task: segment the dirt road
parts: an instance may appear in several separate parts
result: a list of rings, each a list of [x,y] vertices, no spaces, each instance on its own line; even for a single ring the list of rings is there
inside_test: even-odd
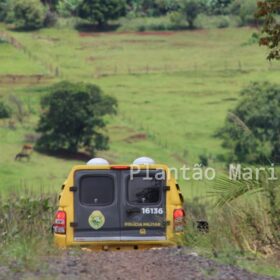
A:
[[[235,267],[226,265],[220,265],[210,260],[198,256],[194,253],[185,249],[163,249],[159,250],[139,251],[130,251],[98,252],[100,253],[91,252],[69,251],[62,254],[64,255],[45,260],[46,264],[45,269],[31,273],[22,274],[13,272],[11,275],[7,270],[3,279],[55,279],[72,280],[94,279],[103,280],[107,279],[126,280],[180,280],[184,279],[188,280],[192,279],[196,280],[205,279],[222,279],[226,280],[237,279],[247,280],[270,279],[269,277],[259,276]],[[0,273],[4,271],[0,269]]]

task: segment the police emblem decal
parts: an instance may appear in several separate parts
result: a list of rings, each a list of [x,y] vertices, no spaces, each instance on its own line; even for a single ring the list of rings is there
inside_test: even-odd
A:
[[[97,230],[103,227],[103,226],[105,222],[105,218],[101,211],[95,210],[97,211],[93,211],[89,217],[88,220],[89,225],[94,229]]]

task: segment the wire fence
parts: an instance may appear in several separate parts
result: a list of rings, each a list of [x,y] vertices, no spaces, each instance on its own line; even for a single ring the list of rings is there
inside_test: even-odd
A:
[[[47,63],[40,58],[40,56],[35,54],[26,47],[15,38],[6,32],[2,31],[0,33],[0,40],[4,41],[10,44],[16,48],[17,49],[21,51],[30,59],[42,65],[46,72],[46,74],[36,75],[35,79],[40,81],[39,75],[40,76],[50,75],[52,76],[59,77],[61,73],[61,72],[58,66],[56,66],[51,63]],[[11,78],[13,79],[17,79],[16,75],[15,74],[15,78]],[[12,76],[14,75],[9,75]]]
[[[202,65],[195,63],[183,66],[182,65],[168,64],[156,67],[148,64],[144,66],[127,66],[127,67],[115,65],[116,66],[96,66],[95,69],[91,75],[91,77],[96,78],[107,76],[122,75],[132,75],[155,74],[169,74],[183,72],[200,72],[218,72],[229,73],[234,72],[245,73],[253,71],[280,71],[280,65],[273,64],[269,62],[262,66],[255,65],[251,65],[245,62],[238,61],[235,63],[224,61],[224,63],[217,65],[208,65],[202,64]]]
[[[255,65],[247,61],[240,61],[242,60],[235,61],[225,60],[218,63],[190,63],[186,61],[186,64],[180,63],[176,64],[170,63],[161,64],[160,66],[156,66],[152,63],[148,63],[143,65],[119,65],[115,64],[109,65],[93,65],[93,71],[82,71],[75,76],[81,75],[81,78],[98,78],[107,76],[122,75],[132,75],[155,74],[169,74],[183,72],[193,72],[191,73],[200,72],[198,73],[206,72],[210,73],[215,72],[229,73],[234,72],[244,73],[252,71],[280,71],[280,64],[274,64],[268,61],[262,65]],[[15,38],[6,32],[2,31],[0,33],[0,40],[5,41],[21,51],[30,59],[42,65],[45,70],[45,74],[32,75],[28,76],[28,79],[38,83],[42,81],[49,76],[54,77],[68,77],[68,69],[66,69],[62,72],[60,67],[49,62],[46,62],[40,58],[40,55],[35,54],[26,47]],[[24,80],[24,76],[18,75],[0,75],[0,81],[15,82]]]

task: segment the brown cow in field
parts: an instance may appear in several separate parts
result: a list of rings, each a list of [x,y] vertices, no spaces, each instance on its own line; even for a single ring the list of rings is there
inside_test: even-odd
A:
[[[29,153],[29,155],[32,151],[33,150],[33,146],[30,144],[27,144],[23,145],[22,149],[22,153]]]
[[[22,148],[22,151],[15,156],[15,160],[17,161],[17,160],[21,161],[21,159],[26,158],[29,162],[31,155],[31,154],[33,150],[33,146],[30,144],[24,144]]]
[[[21,161],[21,159],[26,158],[29,162],[30,158],[30,155],[28,154],[22,153],[18,153],[15,157],[16,162],[17,160]]]

